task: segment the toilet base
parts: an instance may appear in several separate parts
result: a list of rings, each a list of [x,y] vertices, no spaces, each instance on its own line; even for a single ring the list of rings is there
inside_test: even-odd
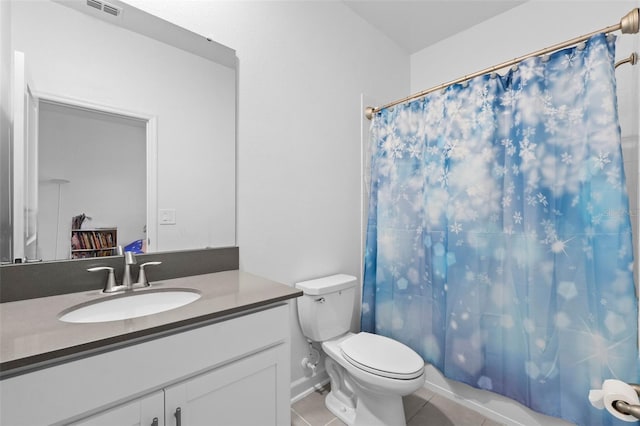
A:
[[[354,408],[348,406],[342,402],[335,396],[332,390],[325,398],[325,404],[328,409],[338,418],[343,422],[348,425],[353,425],[355,421],[356,411]]]
[[[358,393],[354,426],[406,426],[406,422],[402,398],[400,395],[392,395],[386,394],[384,395],[361,388]]]
[[[326,357],[325,366],[331,380],[331,390],[325,399],[325,405],[334,415],[349,426],[406,426],[402,396],[369,388],[366,384],[361,384],[357,379],[349,376],[343,368],[332,357]]]
[[[325,367],[331,381],[331,390],[325,400],[325,404],[332,413],[349,426],[406,426],[402,396],[411,394],[424,384],[424,369],[421,375],[409,380],[393,379],[375,375],[355,367],[344,358],[341,352],[340,344],[343,340],[351,337],[350,333],[339,338],[323,342],[322,347],[327,355],[325,359]]]
[[[382,395],[360,389],[355,408],[350,407],[336,397],[333,391],[329,392],[325,400],[325,405],[336,417],[349,426],[406,426],[402,397],[395,395]]]

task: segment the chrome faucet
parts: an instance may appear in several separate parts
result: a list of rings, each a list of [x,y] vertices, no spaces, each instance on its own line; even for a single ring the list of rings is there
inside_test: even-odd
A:
[[[139,272],[138,279],[136,284],[145,287],[151,286],[150,285],[146,276],[145,267],[155,265],[159,265],[163,262],[157,261],[151,261],[153,262],[148,262],[144,263],[139,266]]]
[[[146,287],[150,285],[146,277],[145,268],[147,266],[158,265],[162,263],[158,261],[142,263],[139,268],[139,273],[137,282],[134,282],[131,277],[131,265],[137,264],[136,258],[133,252],[123,252],[121,245],[117,249],[118,255],[124,255],[124,272],[121,286],[116,284],[115,276],[113,267],[101,266],[86,269],[90,272],[105,270],[109,271],[107,282],[103,290],[103,293],[111,293],[121,291],[128,291],[133,289],[134,285],[139,285],[142,287]]]
[[[118,255],[124,255],[125,264],[122,285],[117,285],[115,279],[114,268],[105,266],[89,268],[87,271],[92,272],[103,270],[108,270],[109,272],[108,279],[102,293],[112,293],[120,291],[132,290],[132,285],[130,265],[137,263],[134,254],[131,252],[123,252],[122,246],[118,246],[117,251]]]
[[[122,285],[126,291],[132,289],[133,282],[131,278],[131,274],[130,265],[137,264],[135,256],[133,252],[124,252],[124,263],[125,261],[124,270]]]
[[[94,272],[98,271],[105,270],[109,271],[108,276],[107,282],[103,290],[103,293],[110,293],[118,291],[124,287],[116,284],[115,276],[113,267],[101,266],[97,266],[99,267],[88,268],[87,271]]]

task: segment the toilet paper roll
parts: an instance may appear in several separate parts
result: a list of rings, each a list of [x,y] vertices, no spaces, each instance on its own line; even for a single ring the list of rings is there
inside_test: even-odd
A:
[[[588,397],[589,400],[594,407],[601,410],[604,409],[604,391],[602,390],[590,390]]]
[[[604,381],[602,390],[604,406],[610,414],[619,419],[629,422],[636,422],[639,420],[633,416],[624,414],[618,411],[614,408],[613,403],[617,401],[623,401],[631,405],[640,405],[640,398],[633,388],[626,383],[619,380],[610,379]]]

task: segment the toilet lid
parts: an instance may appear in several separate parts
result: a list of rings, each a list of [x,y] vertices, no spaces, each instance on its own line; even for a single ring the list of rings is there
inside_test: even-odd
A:
[[[403,344],[392,339],[383,336],[362,332],[347,339],[340,344],[341,351],[347,361],[359,368],[374,374],[385,377],[408,380],[418,377],[424,372],[424,361],[415,351]]]

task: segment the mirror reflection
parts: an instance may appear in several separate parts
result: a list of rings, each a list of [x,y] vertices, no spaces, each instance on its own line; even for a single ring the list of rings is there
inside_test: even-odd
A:
[[[105,256],[115,254],[115,248],[120,245],[138,253],[145,252],[146,200],[146,122],[138,119],[41,101],[39,105],[38,127],[39,131],[38,198],[38,255],[44,259],[72,259]]]
[[[14,207],[12,257],[4,262],[17,258],[52,260],[111,254],[111,244],[126,246],[137,252],[169,251],[235,245],[235,146],[236,76],[234,51],[119,2],[107,2],[119,9],[118,17],[90,7],[85,2],[40,0],[36,1],[11,1],[11,49],[23,53],[23,68],[12,71],[24,75],[23,92],[25,96],[23,129],[22,155],[13,159],[13,194],[0,194],[3,200],[11,199]],[[80,225],[72,220],[84,215]]]

